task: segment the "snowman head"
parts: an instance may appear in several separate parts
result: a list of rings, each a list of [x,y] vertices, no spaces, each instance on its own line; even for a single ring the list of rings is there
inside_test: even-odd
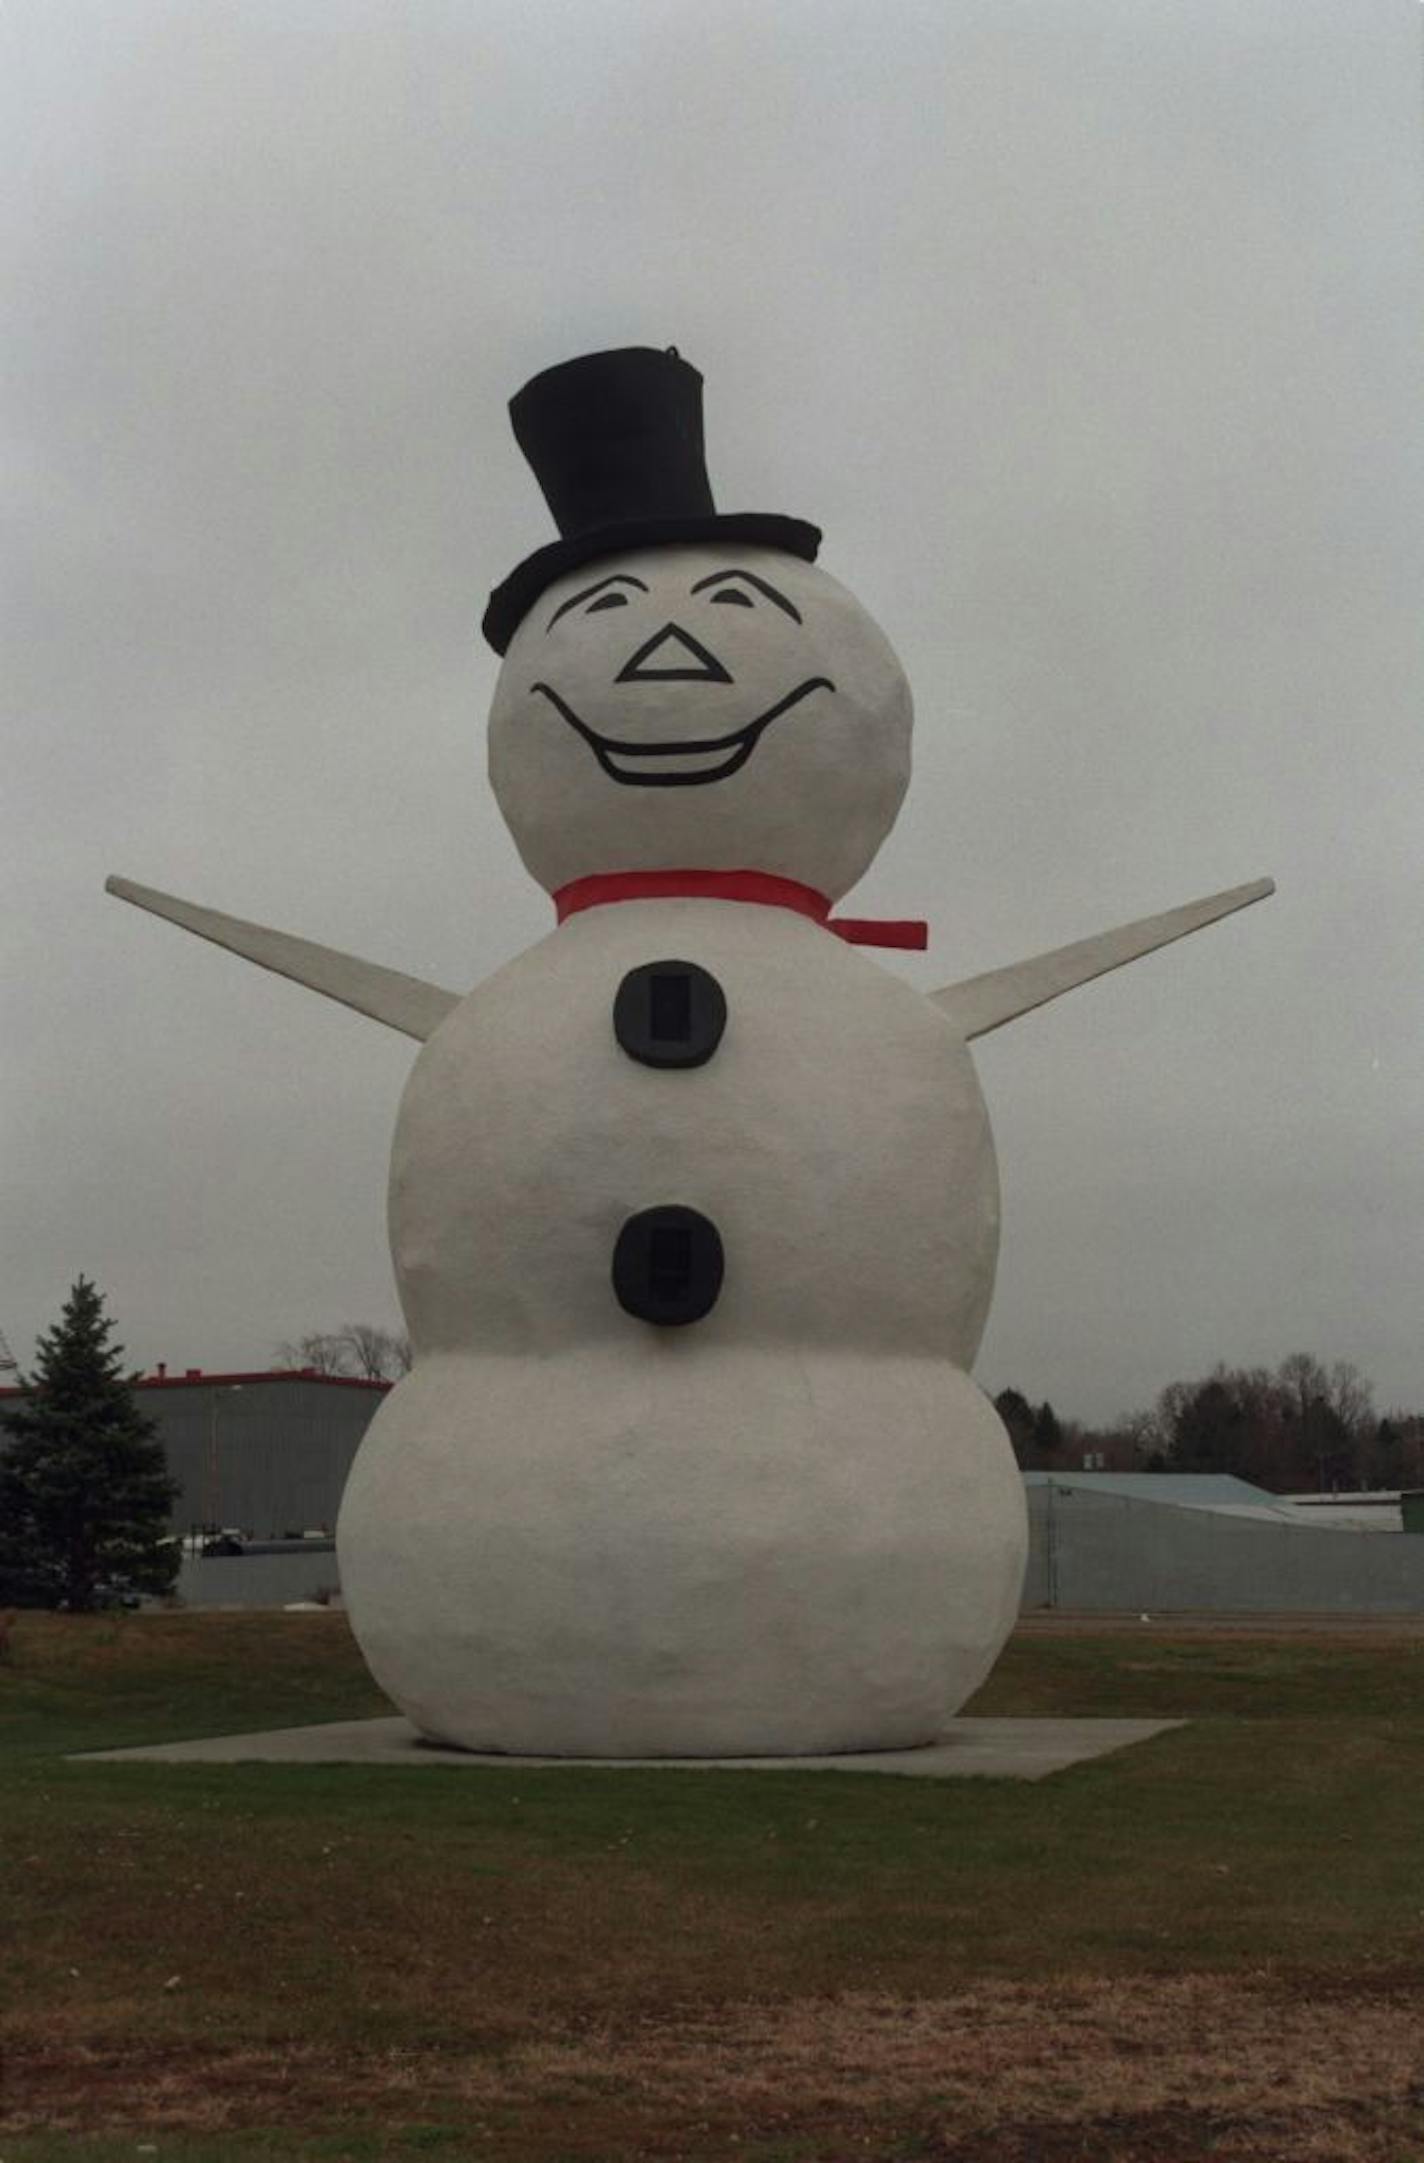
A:
[[[587,875],[635,870],[756,870],[797,880],[835,901],[862,875],[893,822],[909,780],[912,706],[908,683],[890,644],[857,600],[826,573],[798,556],[721,536],[709,541],[641,548],[586,561],[545,587],[512,634],[489,719],[489,765],[494,793],[528,870],[550,892]]]
[[[534,551],[492,593],[483,628],[504,661],[490,720],[490,772],[495,794],[528,869],[552,893],[581,878],[631,872],[750,871],[792,879],[835,901],[864,871],[892,823],[908,782],[911,702],[903,672],[885,638],[851,594],[814,566],[818,528],[778,513],[716,511],[704,461],[701,375],[673,349],[626,348],[565,361],[530,380],[510,403],[514,432],[555,516],[560,538]]]

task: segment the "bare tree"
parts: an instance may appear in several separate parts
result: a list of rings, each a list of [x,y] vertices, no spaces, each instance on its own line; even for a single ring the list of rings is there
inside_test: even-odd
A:
[[[1337,1361],[1327,1370],[1323,1363],[1308,1353],[1295,1352],[1282,1361],[1278,1373],[1279,1383],[1289,1394],[1296,1417],[1305,1418],[1316,1404],[1328,1407],[1353,1434],[1362,1431],[1373,1423],[1372,1387],[1351,1361]]]
[[[1375,1423],[1372,1386],[1351,1361],[1335,1361],[1330,1370],[1330,1388],[1334,1407],[1354,1437],[1361,1439],[1371,1431]]]
[[[346,1373],[345,1350],[339,1335],[333,1333],[311,1332],[294,1341],[284,1341],[277,1349],[276,1357],[290,1367],[323,1375],[340,1375]]]
[[[1377,1420],[1369,1380],[1348,1360],[1327,1365],[1310,1353],[1295,1352],[1274,1369],[1215,1366],[1207,1376],[1168,1383],[1151,1408],[1126,1414],[1101,1431],[1062,1420],[1055,1454],[1044,1454],[1038,1427],[1054,1421],[1051,1406],[1036,1410],[1017,1390],[1002,1391],[995,1400],[1023,1466],[1100,1462],[1104,1468],[1230,1472],[1275,1492],[1372,1484],[1383,1488],[1424,1486],[1424,1415],[1400,1408]]]
[[[346,1370],[366,1379],[394,1381],[409,1372],[413,1357],[409,1339],[403,1335],[374,1325],[346,1323],[338,1335],[346,1348],[349,1364]]]
[[[1313,1470],[1318,1487],[1358,1484],[1375,1428],[1370,1385],[1350,1361],[1338,1361],[1328,1370],[1310,1354],[1293,1353],[1280,1363],[1279,1380],[1288,1398],[1290,1415],[1299,1439],[1298,1448],[1308,1474]]]
[[[408,1337],[393,1331],[362,1323],[347,1323],[335,1330],[309,1333],[278,1346],[277,1356],[289,1365],[322,1375],[394,1382],[410,1370],[413,1356]]]

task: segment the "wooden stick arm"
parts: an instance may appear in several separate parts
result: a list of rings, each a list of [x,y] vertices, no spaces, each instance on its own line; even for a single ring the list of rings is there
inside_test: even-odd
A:
[[[227,915],[112,875],[105,881],[106,891],[173,923],[252,962],[418,1040],[425,1040],[459,1001],[459,995],[404,974],[279,931]]]
[[[958,983],[929,994],[967,1043],[1079,986],[1273,894],[1275,882],[1267,877]]]

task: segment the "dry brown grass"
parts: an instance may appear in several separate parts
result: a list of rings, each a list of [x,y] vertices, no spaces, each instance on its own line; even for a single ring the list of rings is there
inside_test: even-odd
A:
[[[1331,1649],[1352,1642],[1375,1645],[1416,1644],[1424,1637],[1424,1614],[1323,1614],[1317,1611],[1290,1612],[1228,1612],[1212,1610],[1149,1615],[1146,1626],[1153,1638],[1263,1639],[1305,1640]],[[1055,1609],[1021,1613],[1015,1629],[1016,1637],[1144,1635],[1144,1621],[1138,1613]]]
[[[59,1749],[351,1712],[366,1688],[340,1618],[155,1618],[155,1627],[21,1617],[15,1665],[0,1672],[0,1743],[11,1737],[0,1799],[0,2126],[4,2163],[117,2163],[153,2137],[176,2163],[396,2163],[425,2127],[450,2133],[452,2163],[729,2163],[910,2163],[1424,2163],[1424,1641],[1406,1629],[1345,1642],[1332,1630],[1026,1628],[997,1670],[984,1711],[1186,1714],[1189,1724],[1154,1743],[1038,1786],[775,1775],[494,1771],[479,1774],[64,1765]]]
[[[554,2141],[561,2156],[662,2157],[724,2153],[774,2140],[813,2144],[801,2152],[831,2159],[913,2136],[918,2154],[971,2163],[1025,2163],[1103,2155],[1161,2163],[1206,2156],[1298,2163],[1393,2163],[1424,2151],[1424,1990],[1382,1978],[1348,1997],[1263,1975],[1230,1982],[1205,1975],[1124,1983],[1065,1977],[1050,1987],[996,1984],[930,2001],[854,1993],[558,2027],[494,2053],[181,2045],[34,2053],[7,2068],[5,2122],[60,2131],[97,2124],[194,2131],[453,2113],[491,2156],[536,2155]]]

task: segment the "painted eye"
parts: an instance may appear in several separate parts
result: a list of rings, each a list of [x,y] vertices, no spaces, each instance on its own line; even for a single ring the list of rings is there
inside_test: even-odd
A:
[[[731,604],[750,608],[754,605],[750,597],[740,589],[727,588],[712,594],[709,598],[716,603]]]
[[[613,591],[604,594],[590,604],[585,613],[590,614],[609,609],[627,606],[627,596],[620,592]]]

